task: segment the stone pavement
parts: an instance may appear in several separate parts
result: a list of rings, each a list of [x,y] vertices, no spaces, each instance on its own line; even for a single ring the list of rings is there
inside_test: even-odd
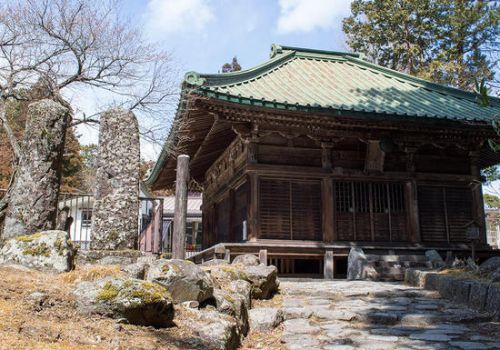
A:
[[[438,293],[396,283],[357,281],[329,281],[313,280],[299,281],[290,279],[282,281],[283,305],[284,318],[282,342],[291,350],[313,350],[384,349],[500,349],[500,323],[491,322],[490,315],[472,310],[440,298]]]

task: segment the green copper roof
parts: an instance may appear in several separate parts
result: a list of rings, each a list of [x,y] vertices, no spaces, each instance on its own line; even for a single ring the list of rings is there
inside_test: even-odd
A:
[[[270,60],[254,68],[238,72],[219,74],[199,74],[191,71],[185,75],[185,83],[204,95],[220,100],[240,104],[281,109],[310,111],[317,110],[328,111],[365,112],[398,116],[438,118],[489,122],[496,116],[500,115],[500,100],[492,97],[489,107],[482,107],[477,103],[475,94],[436,84],[367,62],[358,54],[334,52],[273,45]]]

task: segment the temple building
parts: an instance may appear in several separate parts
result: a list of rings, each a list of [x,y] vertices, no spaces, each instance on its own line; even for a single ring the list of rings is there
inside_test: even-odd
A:
[[[500,113],[500,100],[490,96],[488,106],[482,106],[476,94],[436,84],[368,62],[356,54],[273,45],[269,61],[251,69],[223,74],[187,73],[182,87],[181,102],[166,144],[147,182],[154,190],[172,188],[175,184],[177,154],[189,154],[191,182],[203,189],[203,250],[199,258],[206,258],[222,246],[231,257],[245,252],[260,253],[279,268],[280,273],[322,273],[326,265],[335,266],[334,273],[341,275],[349,249],[355,245],[369,252],[390,255],[418,254],[432,248],[445,255],[463,255],[471,252],[466,229],[474,225],[479,231],[476,249],[478,257],[491,251],[487,243],[480,170],[499,163],[500,157],[488,147],[488,140],[497,137],[491,123]]]

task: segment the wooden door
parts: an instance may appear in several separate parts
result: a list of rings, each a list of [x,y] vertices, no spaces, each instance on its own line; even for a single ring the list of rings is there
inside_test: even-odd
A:
[[[471,223],[473,219],[472,204],[472,195],[471,190],[467,187],[422,186],[418,186],[418,197],[420,228],[422,240],[428,242],[466,242],[465,232],[467,224]]]

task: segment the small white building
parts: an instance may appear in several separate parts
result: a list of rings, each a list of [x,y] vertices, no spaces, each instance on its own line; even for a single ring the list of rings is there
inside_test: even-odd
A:
[[[186,227],[186,256],[188,257],[194,253],[201,250],[202,228],[202,213],[201,209],[202,201],[202,197],[201,193],[189,193],[188,196],[187,210]],[[175,201],[175,196],[168,196],[163,198],[163,250],[169,252],[171,249],[172,236]]]
[[[70,234],[71,240],[80,246],[80,249],[90,249],[92,212],[94,199],[92,195],[61,194],[58,206],[58,210],[63,210],[65,207],[68,208],[68,217],[70,225],[66,228]]]
[[[140,206],[137,219],[139,223],[139,230],[138,235],[139,247],[142,251],[156,253],[171,251],[172,234],[175,200],[175,196],[154,197],[141,185],[140,192]],[[72,240],[85,250],[90,248],[92,212],[94,199],[92,195],[84,194],[60,194],[59,211],[67,206],[70,223],[68,230]],[[201,233],[202,227],[201,222],[202,218],[201,211],[202,197],[200,193],[189,193],[188,200],[186,235],[186,250],[188,255],[201,249]]]
[[[486,215],[487,237],[487,243],[495,249],[500,249],[500,209],[496,208],[486,208],[485,211]]]

